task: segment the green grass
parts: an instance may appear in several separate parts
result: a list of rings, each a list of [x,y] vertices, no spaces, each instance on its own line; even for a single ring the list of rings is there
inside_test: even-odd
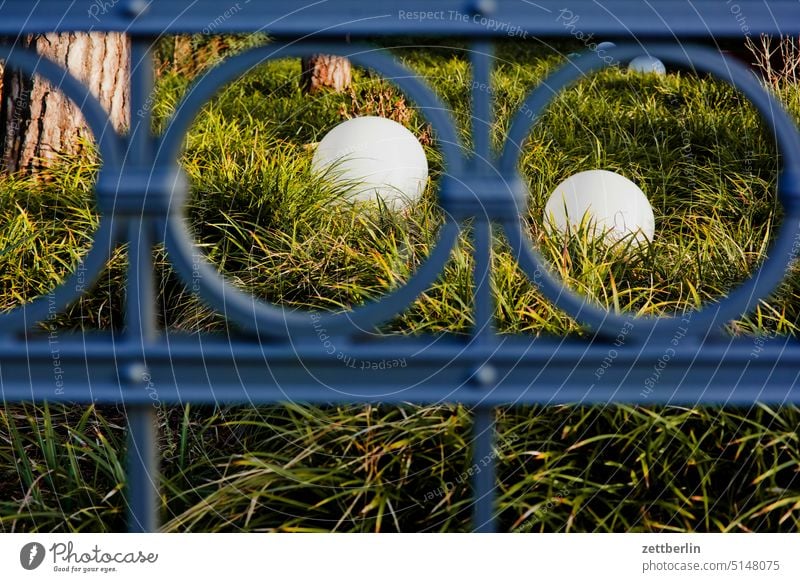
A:
[[[774,147],[755,114],[735,91],[708,79],[684,74],[645,78],[614,70],[588,79],[556,98],[522,150],[520,169],[530,187],[529,235],[565,282],[609,308],[649,315],[682,312],[725,296],[761,262],[782,215],[774,195],[776,174]],[[297,87],[299,62],[287,59],[259,68],[217,96],[191,128],[182,162],[193,184],[188,212],[199,247],[239,287],[287,308],[339,309],[362,303],[402,284],[430,251],[442,220],[434,191],[444,169],[435,139],[424,119],[393,86],[370,71],[356,71],[353,93],[302,96]],[[462,407],[312,407],[295,404],[276,408],[160,408],[165,531],[460,531],[469,529],[470,413]],[[796,482],[798,408],[708,409],[561,406],[497,411],[501,529],[531,531],[795,531],[800,523],[800,485]],[[112,531],[124,528],[124,411],[114,408],[6,405],[0,412],[0,531]],[[90,192],[96,161],[69,159],[43,176],[0,179],[0,309],[5,310],[46,292],[67,274],[86,250],[97,223]],[[336,203],[342,192],[311,175],[309,145],[348,116],[379,113],[401,119],[426,143],[433,183],[420,202],[404,213]],[[582,232],[568,239],[545,235],[541,216],[548,194],[568,175],[596,167],[622,172],[645,190],[657,217],[654,243],[632,251],[603,244]],[[383,327],[387,333],[468,332],[472,269],[468,240],[463,237],[443,276],[403,314]],[[499,236],[494,259],[498,325],[502,333],[583,335],[580,325],[548,303],[524,277]],[[507,45],[499,50],[493,82],[497,116],[492,138],[499,147],[525,94],[563,59],[557,53],[537,47]],[[469,143],[469,65],[464,50],[440,45],[397,49],[395,53],[431,85],[455,117],[462,140]],[[125,256],[119,250],[91,293],[47,325],[59,330],[119,327]],[[157,255],[162,324],[189,332],[225,330],[225,319],[203,307],[176,279],[162,250]],[[800,299],[795,269],[778,293],[729,328],[735,334],[796,334]],[[154,120],[159,129],[189,86],[187,75],[166,66],[160,77]],[[779,97],[800,118],[800,90],[787,85]]]

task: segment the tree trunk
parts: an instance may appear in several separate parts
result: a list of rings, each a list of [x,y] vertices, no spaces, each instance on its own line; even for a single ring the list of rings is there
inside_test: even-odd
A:
[[[2,85],[0,91],[0,143],[3,153],[2,168],[8,172],[29,171],[52,164],[54,160],[63,155],[80,154],[86,139],[91,139],[91,134],[85,124],[79,108],[42,78],[37,76],[33,78],[18,71],[7,69],[2,72]],[[121,33],[49,33],[29,36],[22,43],[68,69],[74,76],[87,85],[106,110],[115,129],[119,131],[128,123],[129,98],[127,92],[127,81],[129,62],[128,42]]]
[[[351,86],[351,64],[347,58],[338,56],[317,54],[301,60],[301,86],[306,93],[314,93],[325,86],[339,92]]]

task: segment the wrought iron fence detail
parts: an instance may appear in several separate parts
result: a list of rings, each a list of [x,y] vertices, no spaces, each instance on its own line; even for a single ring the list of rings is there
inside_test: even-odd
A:
[[[470,17],[466,23],[398,22],[397,11],[423,9],[424,2],[382,2],[380,10],[347,0],[330,1],[303,21],[294,14],[295,7],[256,6],[246,20],[236,14],[214,32],[272,32],[277,40],[226,59],[195,81],[159,136],[152,133],[152,114],[147,104],[154,89],[151,47],[158,33],[203,32],[218,3],[199,0],[179,14],[175,1],[121,2],[98,24],[81,1],[65,7],[47,0],[34,7],[20,0],[0,6],[0,32],[126,30],[132,38],[130,92],[131,126],[125,135],[116,132],[103,108],[86,87],[58,65],[25,49],[0,47],[4,65],[42,76],[79,106],[97,142],[102,164],[94,191],[101,221],[92,246],[80,265],[82,283],[70,276],[52,293],[0,315],[0,390],[6,402],[51,400],[124,404],[128,415],[128,495],[131,531],[149,531],[158,528],[158,472],[153,411],[146,388],[156,382],[163,403],[393,402],[460,402],[475,408],[473,459],[490,459],[474,480],[474,530],[494,530],[493,408],[502,405],[613,402],[711,404],[800,402],[800,346],[784,337],[766,342],[755,361],[750,340],[723,336],[722,326],[752,309],[784,281],[800,239],[800,133],[784,107],[744,67],[707,48],[667,40],[661,24],[649,28],[647,9],[638,4],[619,26],[598,12],[594,2],[575,2],[571,10],[585,14],[585,28],[628,40],[607,51],[614,63],[632,59],[644,50],[669,64],[711,74],[735,87],[753,104],[777,143],[782,167],[778,190],[785,216],[766,260],[745,283],[726,297],[685,317],[644,318],[614,313],[573,292],[554,275],[526,232],[527,190],[518,169],[520,152],[530,131],[558,92],[610,64],[591,51],[557,69],[525,98],[498,153],[491,148],[492,105],[491,84],[492,41],[503,36]],[[432,126],[446,167],[438,196],[445,218],[434,249],[405,285],[372,303],[337,313],[290,312],[243,292],[228,281],[196,248],[183,215],[189,184],[178,163],[183,141],[195,117],[222,87],[269,60],[318,54],[345,55],[356,65],[373,70],[394,82]],[[364,342],[363,336],[402,312],[441,275],[461,233],[468,232],[474,243],[474,329],[471,337],[445,337],[432,343],[417,337],[392,337]],[[454,119],[430,87],[386,50],[357,37],[401,33],[464,35],[471,40],[473,140],[471,151],[459,140]],[[33,329],[54,309],[61,310],[77,299],[102,272],[116,246],[127,243],[129,260],[124,335],[90,334],[63,338],[61,349],[67,388],[55,395],[42,363],[48,361],[47,339]],[[504,234],[521,269],[550,302],[594,332],[588,341],[498,335],[492,318],[491,259],[494,234]],[[152,249],[160,243],[185,286],[242,332],[234,337],[186,336],[162,332],[156,324]],[[570,33],[529,3],[506,1],[468,3],[447,1],[442,8],[513,23],[527,34],[566,38]],[[723,3],[697,2],[707,28],[701,31],[689,3],[670,2],[674,37],[741,36]],[[675,388],[652,396],[640,394],[647,363],[657,360],[676,328],[687,325],[687,340],[675,349],[663,382]],[[356,377],[325,350],[316,331],[322,326],[343,354],[361,360],[406,357],[407,367],[364,371]],[[627,344],[619,349],[619,365],[599,379],[592,376],[623,329]],[[777,1],[771,9],[793,27],[800,27],[800,6]],[[753,3],[753,28],[773,33],[774,26]],[[359,4],[366,11],[363,19],[348,19]],[[551,12],[564,7],[545,1],[538,6]],[[344,34],[352,34],[358,42],[345,42]]]

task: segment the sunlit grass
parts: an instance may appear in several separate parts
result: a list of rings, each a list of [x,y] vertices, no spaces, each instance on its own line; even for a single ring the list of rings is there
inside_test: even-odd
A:
[[[530,189],[527,232],[557,274],[572,287],[611,309],[649,315],[681,312],[723,297],[762,261],[782,214],[774,196],[776,173],[774,148],[756,117],[735,92],[715,82],[685,74],[656,78],[611,71],[586,80],[554,101],[522,150],[520,169]],[[375,74],[357,70],[353,94],[304,96],[298,90],[299,62],[281,61],[255,71],[219,95],[192,127],[181,162],[193,184],[187,213],[199,248],[239,287],[287,308],[338,310],[363,303],[401,285],[431,251],[443,218],[436,205],[436,185],[444,170],[434,134],[426,145],[433,181],[422,200],[403,213],[341,204],[339,191],[310,173],[311,144],[354,111],[369,111],[381,96],[401,96]],[[282,407],[172,408],[160,410],[165,531],[460,531],[469,529],[470,413],[462,407],[312,407],[296,404]],[[797,427],[800,415],[795,407],[739,409],[559,407],[498,410],[498,459],[501,529],[531,531],[794,531],[800,526]],[[113,408],[6,405],[0,414],[0,531],[110,531],[124,528],[124,411]],[[90,192],[96,164],[87,160],[69,160],[43,177],[0,179],[0,309],[7,310],[51,290],[86,252],[98,223]],[[593,167],[619,171],[638,184],[650,199],[656,216],[656,238],[638,248],[606,244],[582,230],[571,237],[547,236],[541,214],[550,191],[567,176]],[[518,268],[500,235],[493,263],[498,325],[502,333],[581,335],[584,329],[544,299]],[[442,277],[384,331],[402,333],[469,331],[472,269],[469,238],[463,236]],[[500,49],[492,89],[496,102],[495,145],[501,144],[521,100],[563,58],[549,51],[506,47]],[[396,50],[398,55],[432,85],[457,120],[459,136],[468,144],[470,70],[462,50],[441,48]],[[62,329],[106,329],[119,325],[125,257],[119,250],[91,294],[49,325]],[[160,315],[166,327],[191,332],[225,330],[225,319],[202,306],[175,278],[161,249],[157,253]],[[777,295],[731,326],[733,333],[796,334],[800,294],[795,270]],[[180,71],[160,76],[155,125],[161,127],[189,84]],[[785,87],[781,96],[797,118],[800,107],[797,87]],[[408,125],[418,136],[430,131],[419,111],[411,110]]]

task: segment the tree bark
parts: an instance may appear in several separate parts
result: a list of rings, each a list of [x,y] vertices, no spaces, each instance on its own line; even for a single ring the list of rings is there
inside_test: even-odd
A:
[[[338,93],[351,86],[351,64],[347,58],[338,56],[316,54],[309,58],[302,58],[301,63],[301,86],[306,93],[314,93],[323,88],[331,88]]]
[[[91,138],[78,105],[73,103],[47,81],[37,76],[32,78],[18,71],[7,69],[2,72],[0,95],[0,145],[3,151],[2,168],[8,172],[29,171],[50,165],[61,156],[82,153],[85,138]],[[119,131],[128,124],[129,98],[127,92],[127,81],[129,65],[129,47],[126,37],[119,33],[49,33],[30,36],[23,41],[23,46],[32,47],[40,54],[67,68],[73,75],[89,87],[108,113],[115,130]]]

